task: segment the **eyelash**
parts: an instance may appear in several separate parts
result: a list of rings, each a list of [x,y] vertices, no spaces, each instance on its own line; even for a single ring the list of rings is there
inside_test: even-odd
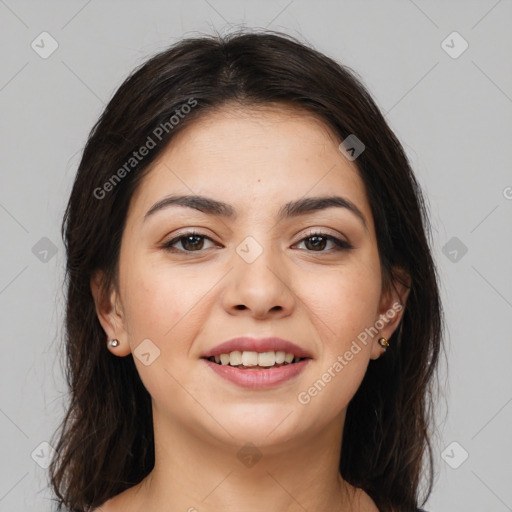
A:
[[[305,237],[298,241],[300,243],[311,238],[320,237],[332,242],[336,246],[329,250],[315,251],[308,251],[306,252],[319,253],[327,253],[331,251],[336,251],[334,252],[350,250],[354,248],[352,245],[345,241],[326,233],[316,231],[312,231]],[[176,243],[188,237],[198,237],[210,240],[210,241],[214,242],[211,238],[193,230],[192,231],[186,232],[177,237],[176,237],[162,245],[162,248],[171,252],[181,252],[185,253],[202,252],[202,250],[193,251],[189,251],[182,249],[178,249],[171,247]]]

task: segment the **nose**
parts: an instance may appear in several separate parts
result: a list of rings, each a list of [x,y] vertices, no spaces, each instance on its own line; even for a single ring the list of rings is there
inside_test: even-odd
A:
[[[233,267],[226,277],[226,287],[223,294],[223,306],[228,313],[234,315],[244,314],[257,319],[278,318],[290,315],[294,308],[297,299],[291,287],[288,270],[282,260],[270,250],[266,248],[254,261],[248,262],[235,251],[233,255]]]

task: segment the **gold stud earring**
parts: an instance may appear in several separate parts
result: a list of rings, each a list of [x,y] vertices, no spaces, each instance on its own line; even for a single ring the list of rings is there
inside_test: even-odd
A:
[[[387,339],[383,337],[382,337],[378,339],[378,343],[385,349],[383,350],[386,350],[388,346],[389,348],[389,344]]]
[[[111,340],[109,340],[108,345],[111,347],[117,347],[119,344],[119,340],[115,339]]]

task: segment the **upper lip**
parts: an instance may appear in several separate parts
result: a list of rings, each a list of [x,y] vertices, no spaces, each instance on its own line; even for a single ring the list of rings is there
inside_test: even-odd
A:
[[[223,354],[228,354],[233,351],[253,351],[257,352],[278,351],[283,351],[287,353],[291,353],[300,358],[312,358],[311,354],[305,349],[290,341],[276,337],[256,338],[245,336],[228,340],[210,349],[200,356],[206,358]]]

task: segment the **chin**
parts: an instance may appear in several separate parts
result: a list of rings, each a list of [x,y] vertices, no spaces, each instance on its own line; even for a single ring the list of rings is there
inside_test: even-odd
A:
[[[298,436],[304,427],[304,422],[300,420],[298,405],[294,408],[275,402],[265,403],[247,403],[230,406],[224,405],[221,412],[219,408],[218,416],[212,412],[229,434],[229,442],[233,442],[239,445],[249,441],[258,446],[270,446],[285,442]]]

